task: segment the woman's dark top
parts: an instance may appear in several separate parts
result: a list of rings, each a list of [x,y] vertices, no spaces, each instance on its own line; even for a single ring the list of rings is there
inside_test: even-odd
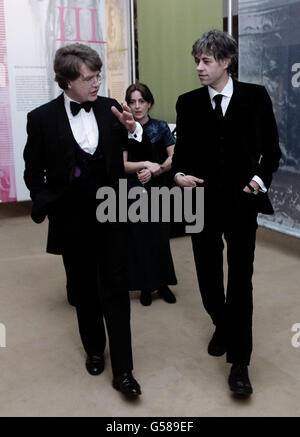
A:
[[[160,222],[156,223],[151,223],[150,198],[151,187],[168,185],[168,172],[166,172],[157,177],[152,177],[150,181],[143,187],[147,190],[149,201],[149,222],[144,222],[130,223],[129,258],[129,278],[130,290],[143,290],[154,291],[164,285],[175,285],[177,282],[170,248],[169,235],[169,223]],[[142,148],[141,143],[132,142],[132,147],[128,147],[128,161],[135,162],[143,161],[147,160],[161,164],[168,158],[167,147],[175,144],[175,140],[170,130],[168,125],[165,121],[149,118],[149,121],[143,125],[143,135],[147,136],[146,146]],[[139,181],[136,174],[128,174],[128,188],[142,185]]]

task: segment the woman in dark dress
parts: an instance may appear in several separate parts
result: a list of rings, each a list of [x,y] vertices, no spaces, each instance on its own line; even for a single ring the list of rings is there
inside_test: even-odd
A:
[[[125,99],[132,112],[134,117],[143,127],[143,133],[147,138],[146,146],[136,146],[131,149],[124,150],[124,160],[125,170],[128,176],[128,189],[137,186],[144,186],[148,193],[150,208],[150,193],[151,187],[160,187],[168,184],[167,179],[167,173],[170,169],[175,142],[167,123],[161,120],[149,118],[149,110],[154,103],[154,99],[150,90],[146,85],[138,83],[128,86]],[[167,285],[177,285],[177,282],[169,242],[169,223],[159,222],[154,223],[150,221],[144,222],[130,223],[129,281],[131,290],[141,290],[140,301],[142,305],[147,306],[152,304],[152,292],[156,291],[167,303],[176,303],[176,297]],[[151,217],[151,211],[148,216]]]

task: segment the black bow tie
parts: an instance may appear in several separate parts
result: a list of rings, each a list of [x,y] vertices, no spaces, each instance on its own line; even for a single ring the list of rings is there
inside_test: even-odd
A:
[[[70,108],[73,115],[74,116],[76,116],[82,108],[86,111],[89,113],[93,105],[93,102],[88,101],[81,103],[77,103],[73,101],[71,101],[70,104]]]

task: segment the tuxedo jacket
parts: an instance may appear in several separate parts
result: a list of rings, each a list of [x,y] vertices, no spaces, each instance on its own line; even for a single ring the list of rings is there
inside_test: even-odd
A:
[[[233,196],[237,199],[245,186],[249,183],[254,175],[260,176],[267,189],[271,185],[272,175],[278,168],[281,155],[278,137],[277,127],[270,98],[264,86],[233,81],[234,91],[224,118],[224,122],[221,132],[217,128],[216,120],[207,86],[184,94],[179,97],[176,105],[177,113],[177,122],[176,127],[177,137],[172,166],[172,171],[174,175],[178,172],[204,179],[204,190],[205,196],[213,196],[214,190],[210,188],[215,186],[217,181],[219,186],[223,184],[226,196]],[[251,200],[255,209],[259,212],[270,214],[274,212],[267,194],[261,193],[255,196],[251,195]],[[220,142],[225,156],[225,179],[223,171],[222,180],[218,168],[220,148]]]
[[[48,214],[49,222],[47,252],[61,254],[62,249],[58,230],[54,219],[56,214],[49,214],[54,204],[67,193],[74,179],[76,163],[75,156],[74,138],[65,108],[63,93],[59,97],[44,105],[37,108],[28,114],[27,129],[28,137],[24,152],[25,167],[24,178],[33,202],[32,209],[32,219],[39,224]],[[107,185],[118,189],[119,178],[125,177],[122,149],[128,141],[128,135],[126,130],[111,111],[111,105],[117,106],[120,111],[120,106],[115,100],[99,96],[94,104],[93,109],[99,130],[99,146],[104,157],[107,176]],[[119,229],[118,224],[114,224],[113,229]]]

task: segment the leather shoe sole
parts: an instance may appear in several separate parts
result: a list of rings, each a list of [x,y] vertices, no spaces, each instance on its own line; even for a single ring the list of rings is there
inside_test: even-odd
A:
[[[115,389],[121,392],[126,396],[130,398],[135,398],[140,395],[141,395],[141,391],[140,386],[136,380],[134,378],[131,373],[132,372],[126,372],[116,377],[114,377],[112,384]]]
[[[104,358],[103,356],[99,356],[93,355],[91,356],[87,356],[86,361],[86,368],[89,374],[90,373],[92,375],[98,375],[102,373],[104,369],[105,364],[104,362]]]
[[[239,369],[232,368],[228,379],[228,383],[231,391],[236,395],[244,397],[246,397],[250,396],[253,392],[253,391],[250,380],[248,376],[248,371],[247,366],[244,366]]]
[[[235,395],[243,397],[246,397],[250,396],[253,392],[253,390],[251,388],[241,387],[230,386],[230,389]]]
[[[239,386],[235,384],[233,385],[229,383],[230,390],[236,395],[246,397],[250,396],[253,392],[253,390],[251,386]]]

